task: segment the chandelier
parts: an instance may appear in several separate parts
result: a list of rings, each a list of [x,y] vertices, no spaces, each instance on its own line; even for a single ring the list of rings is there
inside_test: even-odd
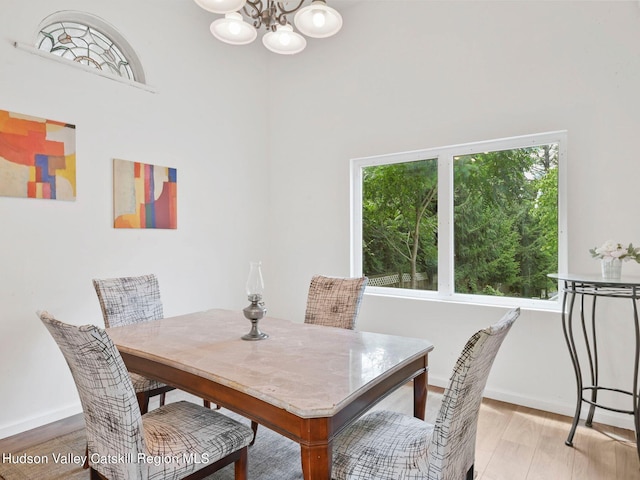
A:
[[[312,0],[310,4],[302,7],[306,0],[284,1],[264,0],[194,0],[200,7],[213,13],[224,14],[224,18],[216,19],[210,26],[211,33],[220,41],[234,45],[244,45],[256,40],[258,28],[264,27],[267,31],[262,40],[265,47],[273,52],[281,54],[295,54],[300,52],[306,47],[307,39],[295,31],[286,16],[295,13],[294,24],[301,33],[311,38],[325,38],[335,34],[342,28],[342,16],[334,9],[327,6],[325,0]],[[291,3],[298,4],[291,7],[286,6]]]

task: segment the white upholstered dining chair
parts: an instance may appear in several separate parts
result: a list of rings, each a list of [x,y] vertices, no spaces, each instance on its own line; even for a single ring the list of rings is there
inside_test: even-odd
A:
[[[93,284],[99,301],[106,328],[121,326],[160,319],[164,316],[158,280],[154,274],[147,275],[102,279],[94,279]],[[148,411],[149,398],[160,394],[160,406],[164,405],[166,392],[173,390],[174,388],[156,380],[145,377],[136,373],[130,373],[141,411],[144,415]],[[205,407],[210,407],[210,401],[203,400]]]
[[[247,449],[253,434],[248,427],[213,410],[185,401],[175,402],[141,415],[132,382],[119,352],[105,331],[93,325],[77,326],[62,323],[45,311],[38,315],[57,343],[72,373],[83,408],[87,440],[87,449],[91,480],[170,480],[202,478],[231,463],[235,463],[235,480],[247,480]]]
[[[484,389],[494,360],[505,337],[520,313],[519,307],[510,311],[497,323],[476,333],[469,339],[456,363],[443,397],[442,404],[434,425],[404,414],[388,411],[377,411],[364,416],[349,427],[334,440],[332,478],[336,480],[426,480],[473,480],[476,436],[478,415]]]
[[[368,277],[343,278],[314,275],[311,280],[307,300],[305,316],[305,323],[350,329],[354,329],[364,291],[368,281]]]

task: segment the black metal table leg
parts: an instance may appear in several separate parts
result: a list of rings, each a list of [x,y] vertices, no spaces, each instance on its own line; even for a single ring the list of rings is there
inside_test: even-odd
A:
[[[633,286],[633,296],[632,294],[635,334],[635,360],[633,384],[633,388],[632,392],[633,402],[634,421],[636,437],[636,444],[638,456],[640,459],[640,441],[639,437],[640,433],[640,411],[638,385],[639,368],[640,358],[640,329],[637,304],[637,287]]]
[[[575,299],[575,292],[571,294],[569,310],[566,309],[568,294],[567,282],[565,286],[563,297],[562,319],[564,335],[575,372],[577,392],[576,395],[576,408],[571,428],[565,444],[569,446],[573,446],[573,440],[581,412],[582,398],[582,386],[580,366],[578,360],[573,333],[573,314]]]

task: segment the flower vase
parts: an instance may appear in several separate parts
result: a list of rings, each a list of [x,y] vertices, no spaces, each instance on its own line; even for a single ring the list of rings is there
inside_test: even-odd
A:
[[[601,259],[602,278],[610,280],[619,280],[621,277],[622,260],[615,258],[611,259]]]

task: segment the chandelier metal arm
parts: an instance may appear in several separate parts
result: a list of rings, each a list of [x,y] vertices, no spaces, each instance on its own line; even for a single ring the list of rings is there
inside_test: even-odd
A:
[[[274,0],[267,0],[266,7],[263,0],[247,0],[243,10],[248,17],[254,20],[254,27],[258,29],[263,25],[269,30],[275,30],[277,24],[283,25],[287,25],[287,15],[295,12],[301,8],[305,0],[300,0],[298,4],[294,7],[289,9],[285,7],[284,2],[278,2]]]
[[[287,15],[295,12],[300,9],[305,0],[300,0],[300,1],[297,6],[288,10],[286,8],[284,5],[284,2],[277,2],[278,7],[282,14]]]
[[[254,20],[254,27],[257,29],[261,27],[263,22],[262,14],[264,8],[262,0],[253,1],[248,0],[243,8],[244,13],[249,17]]]
[[[289,10],[286,9],[283,2],[277,2],[277,5],[280,12],[277,16],[277,20],[280,25],[287,25],[287,20],[286,15],[293,13],[300,9],[305,0],[300,0],[297,6]]]

